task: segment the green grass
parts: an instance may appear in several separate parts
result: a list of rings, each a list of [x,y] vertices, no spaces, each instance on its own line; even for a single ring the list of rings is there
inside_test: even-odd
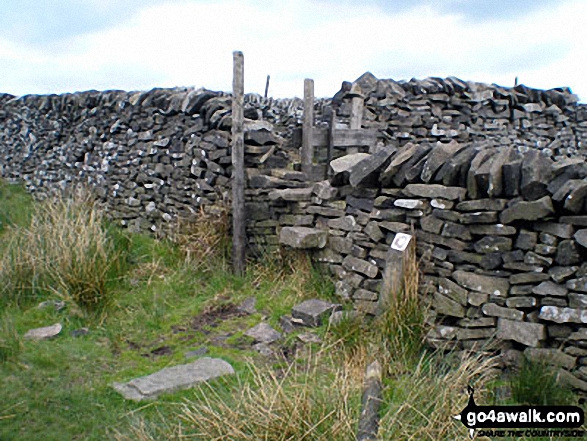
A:
[[[0,233],[9,225],[27,225],[30,220],[31,214],[31,207],[32,197],[24,188],[18,185],[9,184],[0,179]]]

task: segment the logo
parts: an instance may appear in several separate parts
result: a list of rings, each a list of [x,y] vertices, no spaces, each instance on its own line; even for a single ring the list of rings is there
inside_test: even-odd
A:
[[[474,399],[474,388],[468,387],[469,397],[468,404],[459,414],[453,417],[461,422],[469,431],[470,439],[474,437],[476,430],[482,429],[480,435],[498,437],[514,436],[541,437],[555,436],[562,437],[583,437],[584,431],[579,429],[584,423],[584,414],[583,409],[577,406],[478,406]],[[502,429],[500,430],[483,430],[484,429]]]

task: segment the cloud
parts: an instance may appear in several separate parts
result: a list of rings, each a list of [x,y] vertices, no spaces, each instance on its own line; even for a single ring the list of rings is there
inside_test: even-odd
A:
[[[546,88],[568,85],[587,100],[587,59],[582,43],[587,37],[581,18],[587,16],[587,5],[581,0],[560,2],[553,6],[532,8],[530,14],[503,14],[508,18],[492,17],[490,21],[471,20],[462,0],[447,0],[440,2],[418,1],[393,13],[382,8],[380,0],[358,4],[305,0],[293,2],[240,1],[236,0],[168,2],[150,0],[148,6],[136,7],[138,0],[129,0],[133,4],[126,9],[125,19],[56,41],[50,47],[40,48],[26,41],[17,42],[0,37],[0,76],[3,90],[14,93],[40,93],[109,88],[135,89],[191,85],[223,90],[231,90],[232,50],[243,50],[245,57],[245,91],[261,93],[264,89],[266,74],[271,74],[270,94],[274,96],[301,96],[305,77],[315,78],[317,96],[334,95],[342,80],[353,80],[368,69],[380,77],[402,78],[455,75],[464,79],[512,85],[516,75],[528,86]],[[116,8],[121,2],[86,0],[92,2]]]

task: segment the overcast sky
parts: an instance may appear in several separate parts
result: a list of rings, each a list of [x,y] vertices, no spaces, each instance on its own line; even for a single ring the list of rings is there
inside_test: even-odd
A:
[[[401,79],[456,76],[463,79],[513,86],[516,77],[527,86],[541,88],[568,86],[587,103],[587,0],[369,0],[360,2],[348,0],[292,0],[288,1],[236,0],[0,0],[0,91],[14,94],[71,92],[92,89],[115,89],[136,90],[157,87],[191,86],[230,91],[232,78],[232,51],[243,50],[245,61],[245,91],[263,93],[267,74],[271,74],[270,95],[277,97],[302,96],[304,78],[314,78],[317,96],[332,96],[344,80],[353,80],[368,70],[380,78]]]

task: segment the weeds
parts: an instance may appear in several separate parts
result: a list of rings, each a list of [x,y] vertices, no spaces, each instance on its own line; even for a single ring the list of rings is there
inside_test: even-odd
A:
[[[551,366],[542,361],[534,361],[524,358],[518,372],[514,373],[510,379],[510,385],[512,393],[512,397],[518,404],[525,405],[562,405],[574,403],[576,399],[570,390],[559,383],[556,378],[556,374]]]
[[[72,197],[65,199],[46,200],[36,206],[29,227],[11,227],[7,237],[6,250],[1,262],[0,275],[5,284],[2,288],[2,300],[21,304],[49,293],[54,293],[63,298],[72,300],[81,307],[90,308],[105,304],[109,299],[108,282],[120,275],[123,270],[128,239],[116,229],[107,227],[101,211],[97,209],[89,193],[76,192]]]
[[[229,208],[225,205],[219,205],[213,210],[205,210],[201,208],[198,214],[192,218],[179,217],[176,224],[166,234],[172,242],[178,245],[186,262],[198,267],[207,267],[225,261],[230,254],[229,233]]]
[[[23,348],[22,340],[14,325],[12,318],[5,312],[0,319],[0,363],[1,363],[17,359]]]
[[[380,427],[380,439],[391,439],[417,441],[431,440],[464,439],[464,427],[452,418],[466,406],[468,397],[467,386],[473,385],[477,393],[483,394],[495,371],[496,359],[480,354],[476,355],[464,354],[456,368],[443,372],[436,359],[429,356],[422,356],[412,371],[395,380],[386,390],[385,402],[390,403],[381,420]]]
[[[218,393],[213,386],[203,386],[200,401],[186,404],[181,414],[181,420],[186,431],[193,434],[194,439],[240,440],[244,441],[264,439],[271,440],[354,440],[354,427],[357,421],[361,382],[351,376],[345,368],[330,371],[323,368],[333,363],[323,351],[309,356],[306,362],[300,367],[294,362],[283,371],[274,371],[251,366],[250,371],[251,380],[241,384],[229,394]]]

